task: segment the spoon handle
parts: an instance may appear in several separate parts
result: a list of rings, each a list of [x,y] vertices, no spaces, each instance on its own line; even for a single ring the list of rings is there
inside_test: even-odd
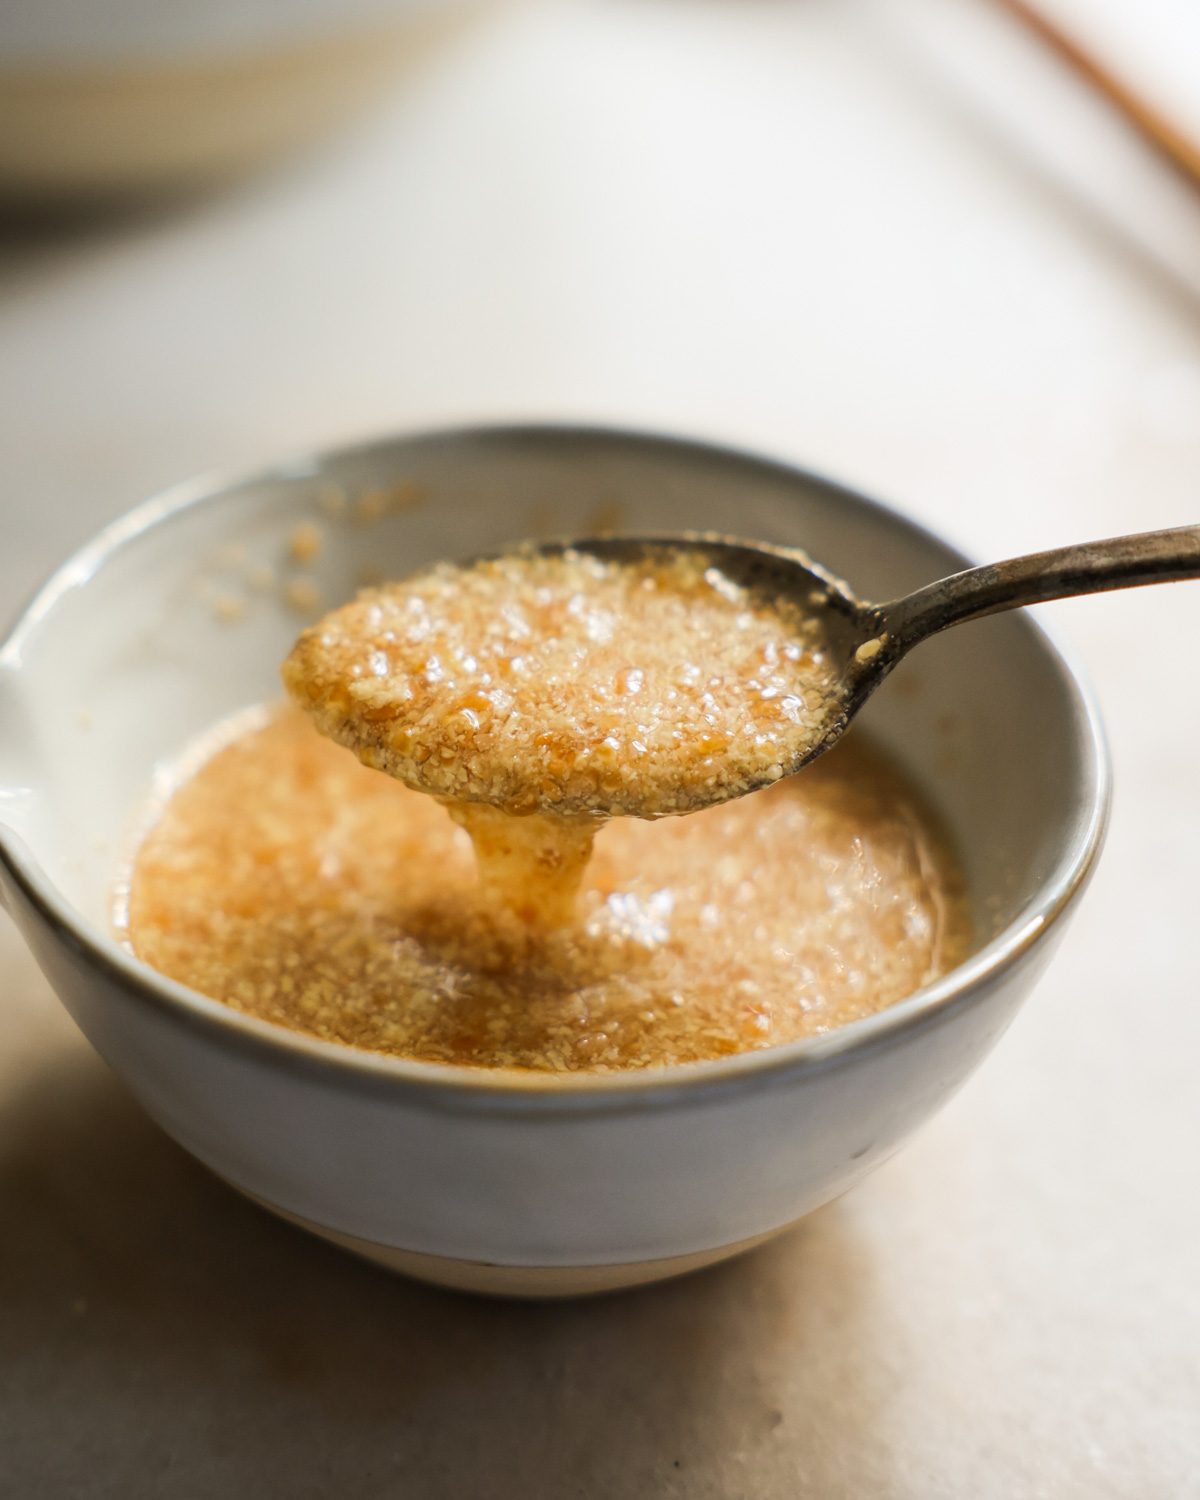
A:
[[[964,571],[941,579],[879,608],[879,614],[892,641],[893,650],[902,653],[926,637],[973,618],[1062,597],[1200,577],[1200,526],[1190,526],[1064,547]]]

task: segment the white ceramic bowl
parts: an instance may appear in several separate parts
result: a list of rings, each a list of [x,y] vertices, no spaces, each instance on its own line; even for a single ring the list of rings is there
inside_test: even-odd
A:
[[[469,554],[530,534],[710,528],[807,548],[869,597],[887,598],[962,565],[956,553],[902,517],[796,469],[692,443],[605,431],[537,428],[469,430],[395,439],[284,465],[248,479],[181,486],[116,522],[45,586],[0,652],[0,891],[58,993],[87,1036],[166,1130],[230,1183],[283,1215],[381,1262],[448,1285],[535,1295],[595,1290],[655,1279],[722,1258],[780,1231],[869,1172],[954,1092],[1001,1034],[1050,956],[1101,843],[1108,801],[1107,762],[1095,709],[1077,675],[1028,616],[1000,616],[963,627],[921,647],[867,707],[870,725],[939,806],[961,848],[972,893],[977,939],[973,957],[940,981],[884,1012],[822,1037],[708,1063],[614,1076],[520,1075],[408,1062],[320,1042],[243,1016],[155,973],[116,945],[107,922],[115,854],[159,764],[220,718],[279,693],[277,666],[302,622],[285,604],[287,541],[299,520],[318,519],[327,543],[311,570],[327,605],[347,597],[365,572],[399,575],[437,557]],[[401,503],[371,525],[355,515],[359,495],[375,515],[387,490]],[[319,507],[345,494],[349,514],[331,521]]]
[[[324,132],[387,88],[404,68],[469,14],[491,0],[81,0],[4,0],[0,7],[0,195],[35,200],[91,199],[177,187],[231,175]]]

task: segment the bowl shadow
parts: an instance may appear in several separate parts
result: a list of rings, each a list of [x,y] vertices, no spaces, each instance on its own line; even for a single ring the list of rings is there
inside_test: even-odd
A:
[[[509,1303],[447,1292],[393,1276],[282,1223],[229,1190],[160,1132],[98,1060],[82,1052],[45,1063],[14,1100],[0,1154],[0,1490],[45,1497],[142,1494],[373,1497],[600,1497],[888,1493],[888,1454],[880,1419],[888,1397],[886,1361],[873,1357],[873,1269],[844,1206],[827,1206],[785,1237],[739,1260],[660,1286],[576,1302]]]

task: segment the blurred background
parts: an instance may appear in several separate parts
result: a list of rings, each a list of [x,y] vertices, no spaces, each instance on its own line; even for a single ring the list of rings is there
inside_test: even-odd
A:
[[[776,0],[6,0],[0,16],[0,610],[10,617],[54,565],[104,523],[174,479],[393,429],[528,417],[614,423],[721,439],[802,463],[903,507],[981,560],[1200,517],[1200,16],[1188,0]],[[1190,939],[1200,890],[1200,683],[1190,666],[1200,585],[1049,605],[1099,687],[1117,763],[1117,809],[1102,869],[1058,960],[1013,1032],[967,1092],[895,1162],[777,1246],[677,1285],[581,1307],[503,1308],[407,1285],[341,1257],[236,1201],[145,1123],[63,1018],[5,918],[0,928],[0,1494],[54,1496],[244,1493],[439,1496],[1200,1496],[1200,1216],[1194,1192],[1200,1014]]]

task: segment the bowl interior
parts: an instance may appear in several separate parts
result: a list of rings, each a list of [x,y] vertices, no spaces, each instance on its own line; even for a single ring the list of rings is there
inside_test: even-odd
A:
[[[807,549],[869,599],[887,599],[964,565],[957,554],[903,518],[812,476],[738,454],[670,440],[571,429],[502,429],[437,434],[373,444],[213,488],[183,486],[118,522],[68,564],[38,597],[0,653],[0,823],[18,836],[97,937],[108,937],[113,877],[157,773],[197,734],[240,709],[281,696],[277,667],[302,626],[365,581],[402,574],[435,558],[470,555],[527,536],[709,529]],[[978,949],[1019,918],[1028,902],[1082,855],[1103,780],[1094,727],[1079,686],[1057,652],[1027,617],[1006,614],[954,630],[920,647],[866,707],[864,721],[918,781],[947,823],[967,870]],[[295,528],[306,521],[320,529],[320,552],[294,561]]]

